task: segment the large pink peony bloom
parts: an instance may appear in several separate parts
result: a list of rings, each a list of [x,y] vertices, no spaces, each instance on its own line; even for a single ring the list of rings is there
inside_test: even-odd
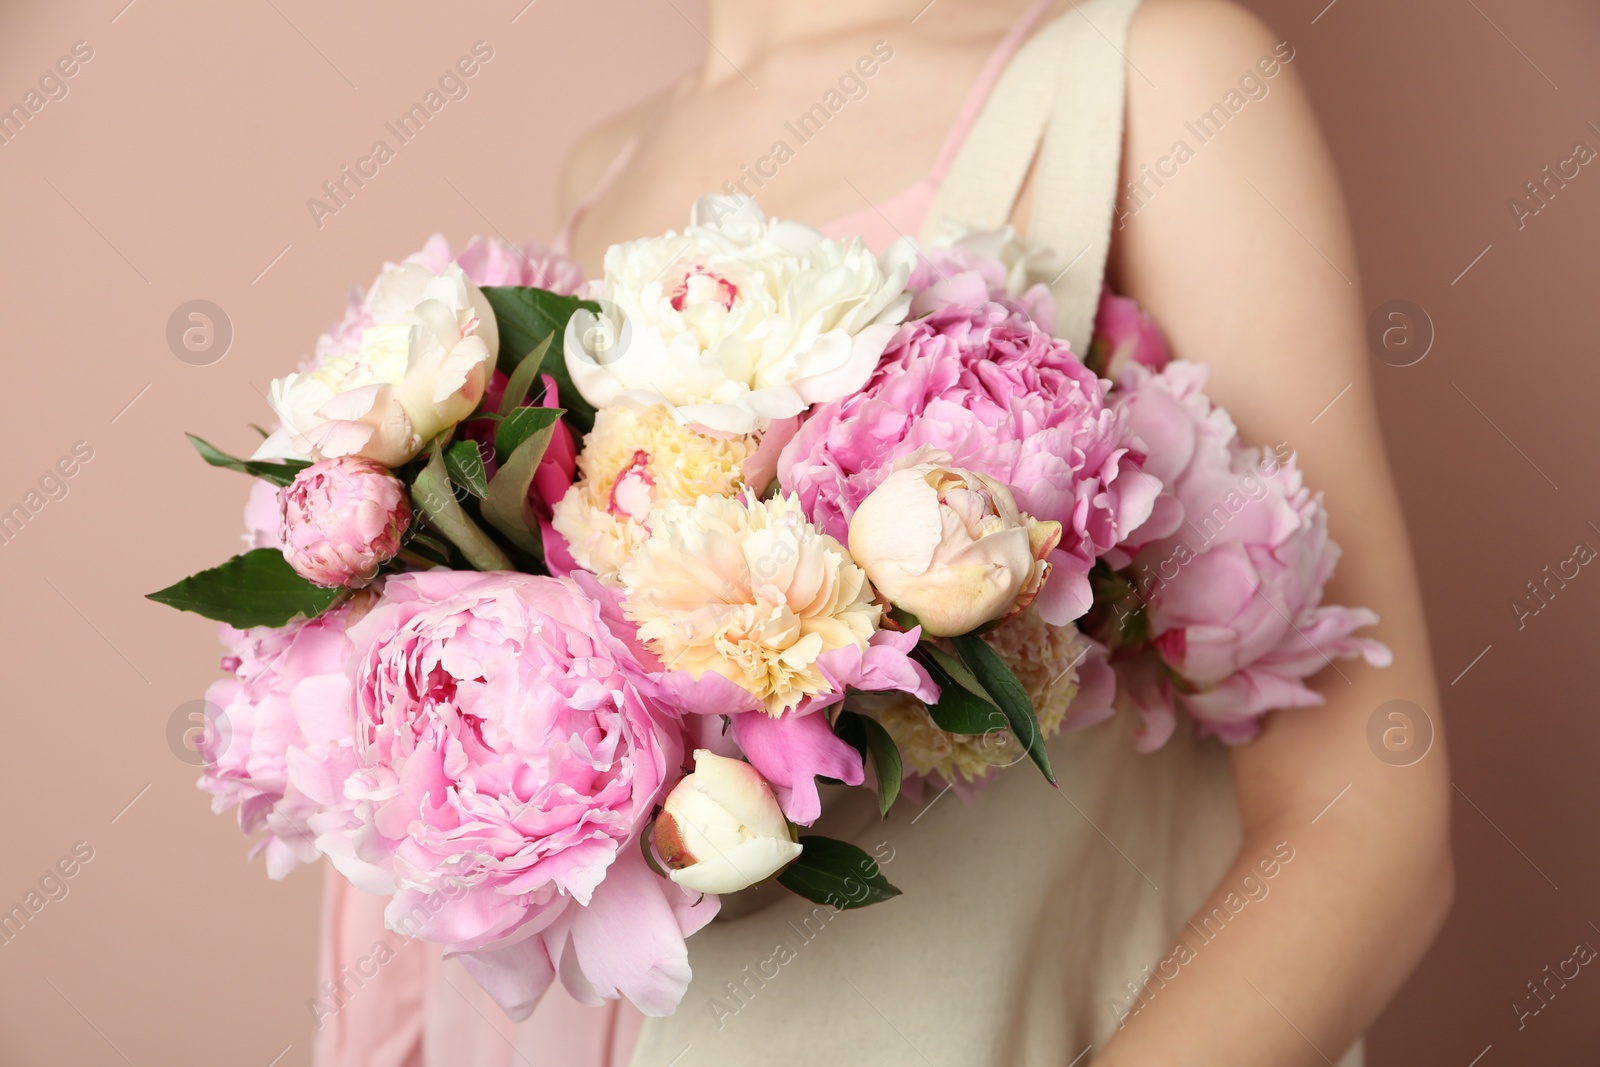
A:
[[[1046,620],[1060,626],[1082,615],[1092,603],[1087,575],[1097,557],[1149,517],[1160,483],[1140,471],[1142,456],[1130,449],[1123,416],[1105,405],[1101,383],[1068,349],[1027,318],[997,304],[950,304],[901,328],[866,387],[859,393],[815,408],[778,459],[782,488],[798,494],[807,513],[820,528],[844,541],[853,510],[886,476],[897,459],[930,445],[951,454],[954,465],[980,472],[1012,487],[1019,507],[1037,519],[1061,523],[1063,538],[1049,559],[1054,570],[1037,602]]]
[[[1305,488],[1292,458],[1242,446],[1227,415],[1204,398],[1205,367],[1177,362],[1154,374],[1140,364],[1128,368],[1112,401],[1129,415],[1131,430],[1148,445],[1182,524],[1132,552],[1131,573],[1146,613],[1150,648],[1117,664],[1121,686],[1146,719],[1139,748],[1158,749],[1175,729],[1175,709],[1181,705],[1207,732],[1233,744],[1254,738],[1266,711],[1323,704],[1325,699],[1304,681],[1334,659],[1360,656],[1377,667],[1391,662],[1389,650],[1374,639],[1353,637],[1354,630],[1378,622],[1371,610],[1321,604],[1323,588],[1332,575],[1340,552],[1327,533],[1327,516],[1320,499]]]
[[[688,893],[644,868],[637,835],[683,763],[682,725],[660,699],[612,599],[565,579],[518,574],[433,571],[389,578],[382,602],[351,630],[357,749],[363,767],[344,786],[362,823],[351,839],[356,860],[392,871],[395,893],[386,913],[387,922],[456,952],[513,1017],[525,1018],[558,972],[570,992],[585,1004],[625,996],[647,1014],[670,1014],[691,977],[684,939],[716,913],[717,901]]]
[[[355,767],[349,683],[345,666],[352,647],[345,633],[353,608],[345,604],[312,621],[296,620],[281,628],[259,627],[244,631],[221,626],[221,636],[230,650],[222,666],[231,675],[211,684],[205,700],[217,709],[196,747],[205,760],[199,786],[214,795],[213,809],[219,813],[236,807],[241,828],[247,833],[262,832],[251,853],[264,852],[269,876],[280,879],[298,865],[316,860],[317,815],[342,804],[342,781]]]

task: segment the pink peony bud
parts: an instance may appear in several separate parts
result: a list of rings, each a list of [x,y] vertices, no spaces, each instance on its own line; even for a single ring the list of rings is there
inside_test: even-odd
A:
[[[849,550],[880,593],[890,602],[917,617],[927,635],[954,636],[968,633],[988,622],[1020,612],[1036,597],[1051,569],[1047,559],[1061,539],[1061,524],[1039,521],[1019,511],[1010,488],[982,474],[950,466],[950,455],[927,447],[904,459],[858,507],[849,525]]]
[[[668,795],[654,827],[653,840],[675,883],[693,891],[714,894],[732,893],[769,878],[799,856],[803,847],[793,840],[790,829],[770,786],[750,764],[702,749],[695,752],[695,771],[681,780]]]
[[[342,457],[320,461],[301,471],[282,493],[282,535],[284,557],[296,572],[318,586],[358,588],[371,582],[382,563],[396,555],[412,514],[403,484],[381,465],[362,458]]]
[[[1090,348],[1090,365],[1103,377],[1119,383],[1130,365],[1138,364],[1159,372],[1171,359],[1171,354],[1163,334],[1150,315],[1142,311],[1134,300],[1115,295],[1107,288],[1102,291]]]

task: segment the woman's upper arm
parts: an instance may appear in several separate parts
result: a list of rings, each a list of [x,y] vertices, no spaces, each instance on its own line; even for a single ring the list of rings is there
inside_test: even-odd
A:
[[[1148,0],[1132,26],[1128,110],[1123,195],[1113,241],[1113,284],[1142,304],[1166,330],[1176,356],[1210,365],[1210,395],[1231,412],[1247,442],[1292,448],[1309,486],[1325,494],[1332,534],[1345,550],[1327,600],[1372,608],[1382,619],[1374,634],[1393,648],[1396,663],[1385,671],[1346,661],[1323,669],[1316,684],[1330,699],[1325,708],[1275,713],[1258,741],[1236,751],[1235,763],[1245,826],[1313,815],[1348,783],[1351,816],[1408,813],[1418,834],[1439,838],[1448,817],[1448,789],[1435,686],[1417,582],[1374,404],[1354,249],[1334,166],[1298,74],[1294,45],[1227,0]],[[1394,698],[1413,702],[1431,719],[1435,741],[1429,757],[1402,769],[1378,758],[1368,743],[1367,722],[1379,706]]]

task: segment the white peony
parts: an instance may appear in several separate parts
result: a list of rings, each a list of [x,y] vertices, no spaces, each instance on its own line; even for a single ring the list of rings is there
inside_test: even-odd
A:
[[[581,310],[568,322],[564,357],[576,388],[596,408],[622,403],[671,405],[681,421],[719,433],[746,434],[762,428],[768,420],[795,417],[811,405],[851,394],[864,386],[911,304],[906,288],[917,254],[909,241],[896,242],[880,259],[857,240],[835,241],[799,223],[767,219],[749,198],[707,196],[696,204],[686,231],[615,245],[606,252],[604,280],[591,290],[602,306],[598,315]]]
[[[410,461],[430,438],[472,414],[492,374],[498,349],[497,323],[485,297],[453,262],[437,275],[422,264],[406,263],[385,272],[378,281],[371,305],[373,325],[362,331],[360,346],[355,353],[322,356],[311,369],[272,381],[268,400],[282,424],[255,452],[256,459],[363,457],[391,467]]]

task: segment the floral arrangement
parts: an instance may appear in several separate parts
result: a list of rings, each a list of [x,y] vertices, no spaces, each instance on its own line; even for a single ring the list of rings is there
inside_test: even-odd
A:
[[[1304,681],[1332,656],[1387,662],[1384,646],[1353,635],[1373,614],[1320,603],[1337,558],[1320,504],[1287,455],[1250,449],[1203,392],[1205,368],[1171,359],[1158,329],[1129,301],[1106,294],[1091,351],[1080,356],[1050,333],[1055,310],[1030,253],[1010,233],[966,235],[939,249],[900,243],[881,254],[760,213],[748,199],[702,199],[685,231],[612,246],[597,280],[542,248],[476,238],[456,255],[440,237],[357,293],[306,366],[271,383],[275,427],[246,459],[190,437],[206,462],[254,477],[243,554],[150,596],[223,623],[225,677],[210,688],[202,786],[257,839],[273,878],[324,855],[359,888],[390,896],[387,919],[456,955],[513,1017],[525,1017],[556,978],[584,1003],[625,997],[650,1015],[674,1011],[691,978],[685,939],[716,915],[720,896],[767,880],[839,909],[883,902],[899,893],[861,848],[804,831],[821,815],[820,779],[873,788],[886,817],[905,785],[938,779],[971,795],[1004,768],[1028,759],[1053,783],[1047,740],[1107,720],[1118,704],[1143,716],[1139,747],[1165,744],[1184,712],[1201,733],[1246,742],[1268,710],[1320,703]]]

